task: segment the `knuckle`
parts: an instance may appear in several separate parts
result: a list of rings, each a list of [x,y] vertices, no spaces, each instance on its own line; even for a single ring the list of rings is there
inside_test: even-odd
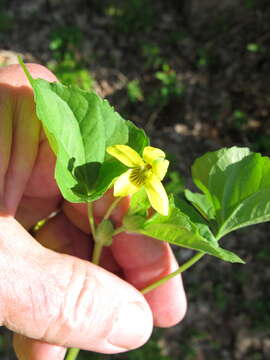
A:
[[[75,335],[87,331],[91,326],[90,322],[93,321],[93,315],[95,312],[96,307],[94,303],[94,298],[93,294],[96,290],[95,287],[95,279],[83,262],[76,260],[74,260],[71,268],[69,281],[63,291],[62,300],[55,317],[51,322],[47,330],[44,335],[44,340],[57,342],[60,345],[64,346],[69,344],[74,336]]]

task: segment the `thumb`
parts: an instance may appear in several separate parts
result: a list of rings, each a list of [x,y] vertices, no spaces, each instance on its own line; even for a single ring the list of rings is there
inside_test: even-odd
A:
[[[116,353],[135,348],[146,342],[150,335],[152,328],[152,314],[143,296],[133,287],[116,276],[95,265],[68,255],[59,254],[44,248],[40,245],[12,218],[0,218],[0,299],[0,325],[4,325],[13,331],[37,340],[66,347],[77,347],[82,349],[105,353]]]

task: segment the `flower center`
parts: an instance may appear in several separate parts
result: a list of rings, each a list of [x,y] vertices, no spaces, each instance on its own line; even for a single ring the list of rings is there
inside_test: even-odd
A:
[[[151,165],[147,165],[144,167],[137,167],[133,169],[131,173],[129,178],[132,183],[136,186],[142,186],[145,182],[147,178],[148,173],[151,168]]]

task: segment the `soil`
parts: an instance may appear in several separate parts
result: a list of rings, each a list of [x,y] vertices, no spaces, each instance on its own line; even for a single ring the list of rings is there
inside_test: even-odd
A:
[[[139,0],[131,2],[137,12],[127,11],[123,1],[74,1],[46,0],[27,1],[9,0],[0,12],[4,14],[8,24],[0,32],[0,63],[16,63],[15,53],[22,53],[26,60],[46,64],[56,57],[50,47],[53,31],[74,28],[79,29],[83,39],[80,48],[72,46],[67,50],[75,52],[75,59],[82,60],[94,79],[96,90],[110,101],[120,113],[142,126],[151,134],[152,144],[166,149],[171,154],[173,167],[184,177],[186,185],[191,186],[190,167],[195,158],[208,151],[231,145],[246,146],[269,156],[270,144],[270,128],[269,124],[270,106],[270,5],[268,1],[227,1],[218,8],[214,1],[209,1],[208,6],[203,7],[201,2],[156,1],[146,1],[142,12]],[[225,238],[223,246],[235,252],[246,261],[247,265],[234,265],[206,257],[183,275],[189,304],[187,316],[181,324],[164,332],[160,342],[163,352],[173,359],[196,360],[265,360],[270,358],[270,272],[269,223],[243,230]],[[176,75],[176,82],[183,90],[181,95],[176,95],[173,89],[168,98],[160,97],[151,105],[154,90],[161,86],[155,75],[165,62]],[[127,87],[132,80],[139,80],[144,97],[132,103],[128,94]],[[191,254],[190,250],[175,249],[179,262],[184,262]],[[5,354],[3,359],[11,359],[12,355]],[[124,11],[115,14],[115,7]]]

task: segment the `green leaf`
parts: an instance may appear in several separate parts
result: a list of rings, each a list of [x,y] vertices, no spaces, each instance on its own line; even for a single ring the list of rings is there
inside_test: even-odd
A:
[[[270,159],[267,157],[262,157],[261,154],[252,152],[246,148],[241,148],[234,147],[227,149],[222,149],[216,152],[205,154],[202,158],[197,159],[193,167],[193,171],[194,181],[206,195],[196,194],[194,199],[194,195],[187,192],[187,196],[197,209],[207,212],[207,207],[201,200],[209,199],[215,209],[215,219],[216,237],[219,239],[230,232],[242,227],[251,225],[270,220],[270,208],[269,204],[270,198]],[[207,168],[208,174],[204,172]]]
[[[146,216],[148,212],[148,209],[151,207],[146,191],[144,187],[141,188],[141,189],[134,194],[132,196],[130,202],[129,210],[128,211],[128,215],[137,215]]]
[[[268,221],[270,221],[270,189],[264,189],[253,194],[241,202],[229,216],[221,227],[217,236],[219,239],[230,232],[243,227],[252,225]]]
[[[216,210],[216,211],[220,211],[222,205],[222,201],[224,190],[225,184],[230,176],[233,164],[238,164],[242,159],[250,154],[250,150],[247,148],[241,148],[234,147],[227,149],[223,149],[223,154],[218,158],[216,163],[212,167],[210,171],[209,178],[209,192]]]
[[[212,169],[211,174],[210,191],[215,194],[217,200],[214,205],[219,204],[220,209],[218,209],[217,220],[220,228],[217,237],[219,238],[230,232],[242,227],[264,222],[269,221],[270,217],[269,206],[268,207],[270,184],[269,178],[270,174],[270,159],[257,153],[246,152],[241,149],[236,153],[234,147],[234,162],[228,161],[230,154],[229,152],[218,160],[217,164]],[[262,194],[267,197],[263,198]]]
[[[50,144],[57,157],[55,172],[56,180],[64,198],[72,202],[87,202],[95,200],[102,196],[112,184],[113,180],[127,169],[118,161],[106,153],[106,147],[117,144],[125,144],[130,146],[140,153],[149,142],[144,132],[130,122],[125,120],[111,107],[107,101],[100,98],[93,92],[87,92],[74,87],[63,86],[59,83],[50,83],[41,79],[33,79],[24,67],[25,71],[34,90],[37,115],[42,123]]]
[[[263,161],[261,155],[253,153],[244,158],[240,161],[230,166],[227,180],[224,185],[224,189],[221,201],[221,218],[222,224],[229,215],[235,207],[242,201],[257,191],[260,185],[262,174],[262,165]]]
[[[131,121],[127,121],[125,122],[128,127],[128,135],[129,133],[128,142],[128,146],[129,146],[135,150],[140,154],[142,155],[144,147],[149,146],[149,139],[146,135],[143,129],[140,129],[135,126]]]
[[[191,231],[180,225],[161,223],[163,224],[153,224],[147,225],[139,232],[145,235],[179,246],[188,248],[209,254],[219,258],[225,261],[243,263],[243,261],[235,254],[218,246],[216,246],[198,234]]]
[[[140,231],[141,228],[142,230],[145,221],[145,217],[144,216],[136,215],[132,215],[126,214],[123,220],[123,228],[128,232],[135,232]]]
[[[194,181],[194,182],[201,191],[205,193],[208,193],[209,182],[209,178],[210,172],[212,168],[216,163],[219,158],[225,153],[226,149],[220,149],[220,150],[213,152],[209,152],[205,154],[201,157],[197,158],[192,166],[191,171],[192,169],[192,177]]]
[[[191,221],[190,220],[189,216],[175,206],[174,198],[172,194],[171,194],[169,198],[169,214],[166,216],[156,213],[153,216],[146,220],[145,225],[160,224],[164,223],[167,224],[171,224],[183,226],[187,228],[188,230],[192,230],[193,225]]]
[[[190,221],[194,224],[196,231],[198,231],[202,237],[206,238],[210,241],[217,242],[217,240],[213,234],[212,229],[210,231],[209,225],[213,226],[214,225],[212,221],[210,222],[206,221],[206,219],[192,206],[185,200],[180,198],[181,199],[176,199],[177,208],[179,209],[189,217]]]
[[[175,199],[174,199],[176,206],[174,207],[176,207],[187,216],[188,216],[192,223],[197,224],[205,224],[207,225],[208,223],[204,217],[198,212],[196,208],[187,202],[186,199],[180,197]]]
[[[96,94],[86,92],[76,88],[64,86],[58,83],[49,83],[41,79],[33,80],[37,113],[42,122],[49,140],[57,155],[57,159],[55,175],[59,186],[65,198],[71,201],[88,201],[95,197],[95,187],[102,165],[105,160],[105,155],[106,147],[113,144],[128,143],[128,129],[123,119],[109,106],[107,102],[100,99]],[[112,176],[119,175],[119,171],[115,173]],[[106,181],[111,183],[112,177]]]
[[[261,190],[264,189],[270,188],[270,158],[266,157],[262,157],[262,161],[261,168],[262,166],[261,182],[259,187]]]
[[[208,196],[208,195],[198,193],[194,193],[187,189],[185,191],[185,195],[188,201],[190,201],[193,205],[200,213],[206,220],[214,219],[215,215],[215,210],[213,205],[211,201]]]
[[[226,261],[243,263],[243,261],[235,254],[220,247],[219,246],[215,238],[206,224],[200,223],[193,223],[188,216],[179,209],[174,206],[172,198],[170,199],[170,211],[168,216],[163,216],[159,214],[153,215],[150,219],[146,220],[141,229],[136,232],[176,245],[192,249],[212,255]]]

